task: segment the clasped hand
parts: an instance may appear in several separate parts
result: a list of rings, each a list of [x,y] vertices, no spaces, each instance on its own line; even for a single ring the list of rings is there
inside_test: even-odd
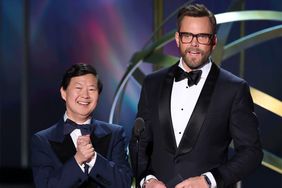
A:
[[[195,176],[197,177],[192,177],[185,180],[178,184],[177,184],[175,188],[208,188],[209,186],[206,181],[204,177],[205,176]]]
[[[207,188],[209,187],[206,181],[203,176],[195,176],[197,177],[192,177],[185,180],[175,186],[175,188]],[[158,180],[154,179],[155,180],[152,180],[147,183],[146,182],[145,188],[166,188],[165,184],[162,182]]]
[[[90,135],[82,135],[84,136],[79,136],[77,140],[77,149],[76,147],[77,152],[76,152],[75,156],[74,156],[78,164],[82,165],[85,162],[90,162],[93,157],[94,157],[95,153],[95,151],[90,139]]]

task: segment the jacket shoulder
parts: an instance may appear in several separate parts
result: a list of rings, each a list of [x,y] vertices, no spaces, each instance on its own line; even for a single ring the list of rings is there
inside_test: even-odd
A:
[[[222,68],[218,68],[220,69],[220,77],[221,79],[219,80],[224,80],[224,82],[231,84],[235,84],[235,85],[239,84],[239,85],[243,84],[247,84],[246,80],[245,80],[242,78]]]
[[[149,74],[145,77],[144,82],[150,83],[154,82],[152,83],[158,82],[158,83],[162,80],[166,78],[172,76],[173,78],[173,72],[174,68],[178,65],[175,64],[169,67],[163,68]]]
[[[97,125],[95,126],[100,126],[109,131],[123,131],[124,127],[123,129],[123,126],[117,124],[113,124],[98,120],[94,120],[93,122],[95,122],[93,123]]]

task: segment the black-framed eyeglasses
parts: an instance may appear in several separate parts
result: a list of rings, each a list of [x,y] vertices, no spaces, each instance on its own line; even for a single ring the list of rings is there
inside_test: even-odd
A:
[[[214,36],[214,34],[205,33],[201,33],[195,34],[188,32],[178,32],[182,43],[184,44],[191,43],[195,36],[197,41],[200,44],[209,45],[211,42]]]

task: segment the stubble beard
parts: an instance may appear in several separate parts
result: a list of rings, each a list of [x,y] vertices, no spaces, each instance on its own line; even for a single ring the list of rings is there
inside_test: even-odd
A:
[[[182,57],[184,62],[191,70],[200,68],[201,67],[208,62],[208,59],[211,53],[206,53],[202,50],[200,49],[196,49],[196,50],[191,48],[187,48],[183,54],[182,53]],[[203,57],[199,59],[195,57],[190,57],[188,53],[190,52],[188,51],[196,51]]]

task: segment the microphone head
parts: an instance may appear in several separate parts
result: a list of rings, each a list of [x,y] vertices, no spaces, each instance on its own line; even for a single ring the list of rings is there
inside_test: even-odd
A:
[[[134,135],[138,137],[142,134],[141,133],[145,130],[145,123],[143,118],[139,117],[135,120],[134,129]]]

